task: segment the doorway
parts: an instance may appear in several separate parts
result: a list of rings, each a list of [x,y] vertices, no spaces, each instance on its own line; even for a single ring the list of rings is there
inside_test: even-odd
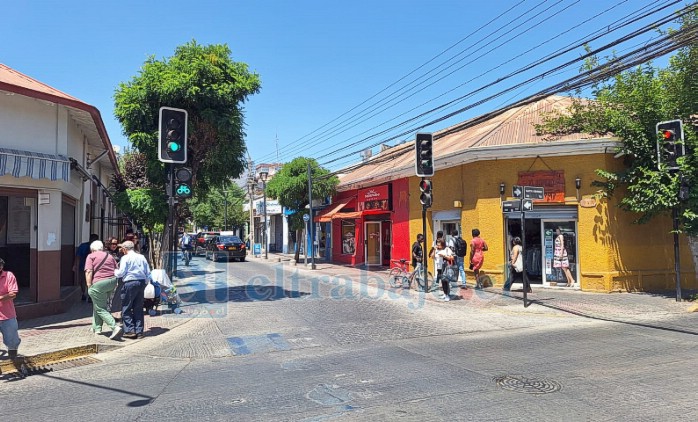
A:
[[[373,222],[364,222],[365,244],[365,261],[367,266],[380,266],[382,262],[382,252],[381,229],[381,222],[377,221]]]

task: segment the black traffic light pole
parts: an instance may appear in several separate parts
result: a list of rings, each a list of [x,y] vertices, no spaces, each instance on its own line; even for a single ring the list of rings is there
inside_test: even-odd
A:
[[[426,204],[422,204],[422,231],[423,235],[422,248],[422,260],[423,270],[424,290],[425,294],[429,292],[430,288],[428,280],[428,258],[426,253],[427,239],[426,233],[427,227],[426,220],[426,216],[428,205]],[[422,183],[427,179],[422,177]]]

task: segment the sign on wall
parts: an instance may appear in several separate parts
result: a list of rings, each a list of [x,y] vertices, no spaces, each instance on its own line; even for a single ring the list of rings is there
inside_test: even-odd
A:
[[[533,198],[535,202],[565,202],[565,182],[563,170],[551,170],[549,171],[527,171],[518,173],[518,181],[517,185],[525,186],[542,187],[544,191],[544,195],[543,199]]]
[[[391,209],[390,192],[389,185],[382,185],[365,189],[358,190],[358,211],[371,210],[381,210],[390,211]]]

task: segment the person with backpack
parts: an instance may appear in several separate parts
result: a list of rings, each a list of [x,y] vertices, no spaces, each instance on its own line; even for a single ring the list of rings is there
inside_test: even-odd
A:
[[[191,260],[193,245],[193,240],[190,234],[185,232],[180,240],[180,244],[185,265],[189,265],[189,261]]]
[[[451,240],[453,253],[456,257],[456,264],[458,268],[459,274],[461,281],[461,289],[467,289],[466,281],[466,274],[464,270],[464,259],[467,253],[467,245],[466,241],[459,236],[459,232],[457,230],[453,230],[451,234],[452,236]]]

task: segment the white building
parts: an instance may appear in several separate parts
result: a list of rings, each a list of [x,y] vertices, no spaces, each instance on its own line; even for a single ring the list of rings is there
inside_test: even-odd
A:
[[[96,108],[0,63],[0,255],[6,262],[6,269],[15,272],[20,286],[20,293],[16,301],[19,318],[26,318],[61,312],[81,294],[72,268],[77,245],[88,240],[90,233],[97,233],[101,239],[120,234],[121,220],[107,190],[112,174],[118,171],[117,160],[99,112]]]

